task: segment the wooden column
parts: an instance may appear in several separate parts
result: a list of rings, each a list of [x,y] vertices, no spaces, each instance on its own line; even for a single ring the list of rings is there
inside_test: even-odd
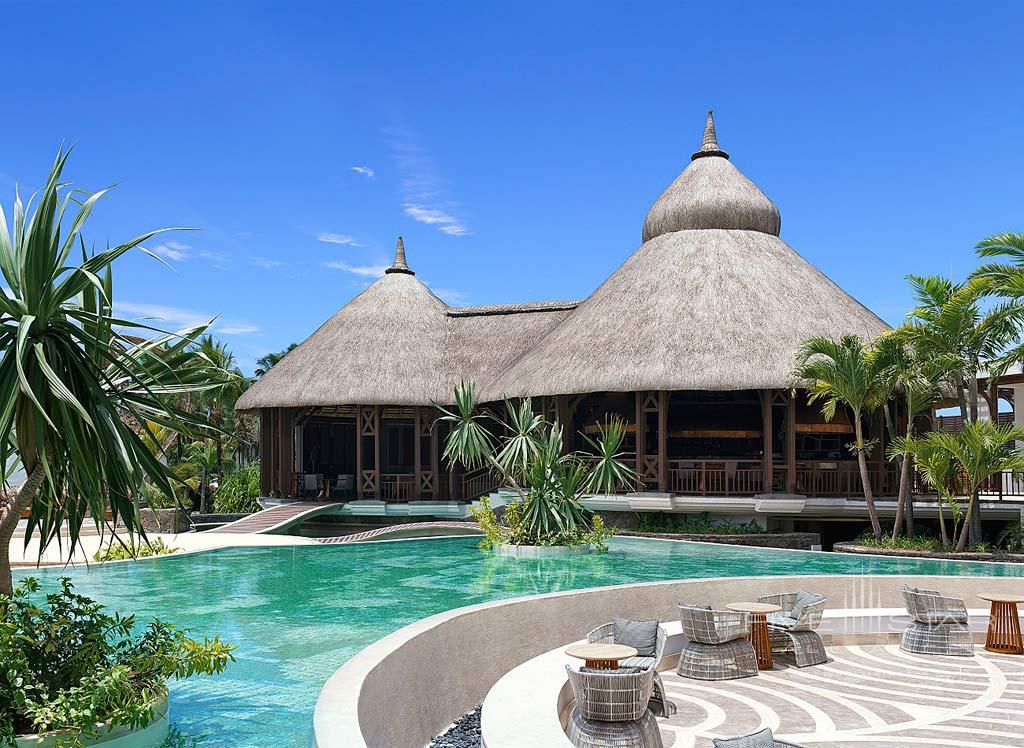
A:
[[[413,425],[412,430],[414,438],[414,487],[412,499],[416,499],[420,498],[421,481],[422,474],[421,465],[421,444],[420,421],[420,406],[414,406],[413,411]]]
[[[432,478],[431,487],[431,496],[435,499],[439,498],[440,485],[439,460],[438,427],[434,424],[430,424],[430,454]]]
[[[773,486],[773,431],[772,412],[773,390],[761,390],[762,419],[763,455],[763,482],[762,491],[771,494]]]
[[[635,415],[636,469],[641,485],[639,490],[644,490],[644,466],[646,458],[645,451],[646,417],[643,408],[643,401],[644,393],[637,391],[635,398],[636,402]]]
[[[797,395],[796,391],[790,391],[787,397],[786,442],[787,476],[787,492],[796,493],[797,480],[796,465],[796,433]]]
[[[358,479],[361,490],[359,494],[360,498],[370,495],[380,499],[380,453],[379,446],[380,416],[380,406],[363,406],[357,409],[358,423],[358,446],[357,453],[359,461],[359,474]],[[366,455],[363,446],[364,437],[371,437],[370,455]],[[372,459],[372,468],[366,468],[367,457]]]
[[[273,451],[272,432],[272,409],[265,408],[260,410],[260,425],[259,442],[260,464],[260,490],[262,495],[266,497],[272,496],[273,487],[272,482]]]
[[[362,406],[356,406],[355,441],[355,446],[356,456],[355,463],[356,467],[355,472],[355,494],[357,499],[363,499],[363,473],[362,444],[363,440],[362,433]]]
[[[659,491],[663,492],[667,491],[667,470],[668,466],[667,457],[668,417],[668,405],[669,393],[663,390],[658,392],[658,479]]]

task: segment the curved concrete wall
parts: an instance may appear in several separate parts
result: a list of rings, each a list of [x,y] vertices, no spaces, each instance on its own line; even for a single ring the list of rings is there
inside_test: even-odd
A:
[[[745,577],[670,581],[572,591],[504,601],[458,609],[418,621],[378,641],[355,656],[329,679],[320,693],[313,719],[316,748],[420,748],[457,718],[482,702],[489,689],[503,674],[527,660],[583,636],[588,630],[617,616],[676,620],[678,601],[722,604],[802,588],[828,595],[830,608],[898,608],[904,605],[899,590],[902,585],[936,587],[946,594],[965,598],[969,608],[983,604],[975,595],[984,591],[1019,594],[1024,593],[1024,579],[994,577],[878,576]]]

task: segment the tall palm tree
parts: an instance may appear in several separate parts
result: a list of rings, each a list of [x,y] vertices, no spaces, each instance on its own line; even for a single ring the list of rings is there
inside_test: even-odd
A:
[[[905,448],[902,452],[890,453],[900,466],[900,479],[895,521],[892,535],[893,541],[898,537],[902,523],[906,521],[906,532],[909,538],[913,536],[913,520],[911,482],[911,454],[906,448],[914,432],[914,424],[917,416],[930,411],[937,397],[939,382],[945,373],[940,363],[922,357],[910,343],[908,332],[905,328],[898,328],[878,339],[871,354],[876,360],[884,391],[882,397],[886,420],[894,439],[902,435]],[[902,401],[906,421],[904,434],[896,434],[888,403],[895,396]]]
[[[874,536],[881,539],[882,532],[874,501],[866,455],[873,445],[867,443],[864,434],[863,417],[876,409],[885,398],[885,390],[879,359],[871,354],[869,347],[856,335],[847,335],[836,341],[821,337],[815,337],[804,341],[797,353],[796,376],[806,382],[810,393],[809,402],[820,401],[823,414],[828,422],[833,419],[839,407],[844,406],[851,412],[855,431],[855,450],[857,456],[865,500]]]
[[[0,595],[12,593],[9,546],[23,511],[30,510],[26,540],[37,534],[44,549],[67,527],[73,549],[88,512],[99,525],[109,510],[131,535],[143,533],[136,499],[146,481],[172,496],[170,471],[149,450],[139,433],[152,435],[149,423],[176,429],[202,429],[204,421],[178,409],[172,402],[177,395],[211,386],[211,368],[195,366],[188,350],[205,328],[201,326],[175,335],[113,316],[111,263],[160,232],[149,232],[117,246],[91,254],[80,234],[93,208],[106,191],[83,196],[60,181],[69,152],[60,151],[30,218],[16,194],[11,227],[0,208],[0,266],[5,284],[0,293],[0,465],[19,459],[28,477],[20,489],[7,491],[0,501]],[[146,340],[125,333],[129,330],[155,332],[156,339]]]
[[[234,407],[235,403],[245,390],[247,380],[236,364],[235,356],[224,342],[215,340],[212,336],[207,334],[200,338],[197,348],[198,356],[216,371],[225,373],[219,384],[206,390],[203,395],[202,402],[206,407],[207,415],[214,428],[212,432],[215,454],[213,467],[218,484],[223,478],[225,461],[223,451],[224,440],[226,435],[224,431],[226,412]],[[201,512],[207,511],[208,487],[212,477],[204,473],[204,484],[201,496]]]
[[[297,347],[298,344],[293,342],[283,351],[268,353],[256,360],[255,378],[261,378],[288,353]]]

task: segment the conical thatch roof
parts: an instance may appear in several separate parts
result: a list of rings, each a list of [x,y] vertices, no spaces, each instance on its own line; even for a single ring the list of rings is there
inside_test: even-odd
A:
[[[427,404],[433,399],[447,397],[448,383],[442,381],[446,332],[446,305],[420,281],[406,263],[403,243],[399,237],[395,261],[383,276],[341,309],[299,346],[290,352],[259,381],[243,394],[237,405],[240,410],[263,408],[347,404]]]
[[[691,163],[663,193],[648,212],[643,228],[643,240],[647,241],[665,233],[691,229],[743,229],[779,235],[781,222],[779,213],[774,203],[730,162],[728,154],[719,147],[712,114],[709,110],[701,148],[691,156]]]
[[[515,362],[483,397],[545,395],[652,389],[683,390],[722,390],[780,388],[791,386],[795,352],[804,339],[818,335],[834,337],[853,333],[871,339],[886,329],[885,323],[831,281],[778,238],[779,214],[773,203],[729,162],[717,142],[710,113],[703,144],[686,169],[654,204],[644,225],[644,243],[590,298]]]

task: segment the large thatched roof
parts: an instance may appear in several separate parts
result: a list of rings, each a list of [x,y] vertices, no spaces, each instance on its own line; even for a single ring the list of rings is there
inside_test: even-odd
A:
[[[873,339],[887,325],[779,239],[780,215],[774,204],[732,164],[718,143],[710,111],[703,141],[687,167],[654,203],[643,225],[643,243],[610,278],[583,302],[551,302],[452,309],[431,293],[408,266],[401,238],[393,267],[280,362],[238,402],[241,409],[282,406],[357,404],[423,404],[449,400],[453,384],[461,379],[476,381],[482,398],[651,389],[725,390],[790,387],[795,350],[807,336],[856,334]]]

